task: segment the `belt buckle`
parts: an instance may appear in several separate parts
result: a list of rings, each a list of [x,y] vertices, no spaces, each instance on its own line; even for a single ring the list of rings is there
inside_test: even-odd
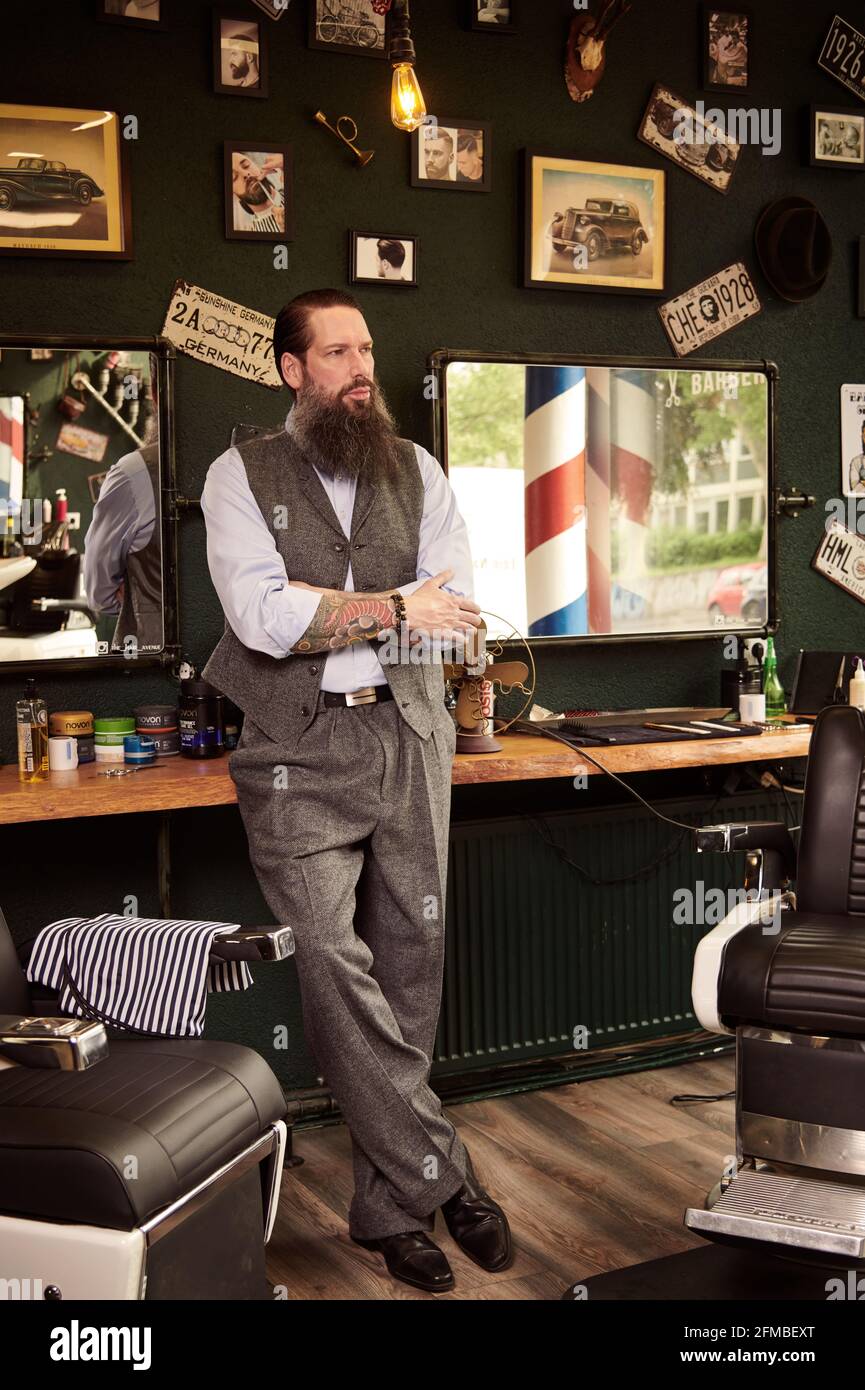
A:
[[[375,686],[367,686],[359,689],[353,692],[346,693],[345,700],[347,706],[352,706],[377,702],[378,698]]]

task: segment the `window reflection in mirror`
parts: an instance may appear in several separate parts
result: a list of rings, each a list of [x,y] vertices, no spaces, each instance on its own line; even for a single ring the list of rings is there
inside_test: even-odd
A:
[[[532,637],[670,634],[765,626],[767,619],[769,386],[763,371],[556,366],[511,362],[449,361],[445,372],[447,473],[468,529],[474,564],[475,598],[487,614],[500,614],[509,627],[487,619],[491,636],[506,634],[510,625]]]
[[[158,359],[146,351],[4,348],[0,360],[0,663],[158,653],[164,648],[160,453],[158,419]]]

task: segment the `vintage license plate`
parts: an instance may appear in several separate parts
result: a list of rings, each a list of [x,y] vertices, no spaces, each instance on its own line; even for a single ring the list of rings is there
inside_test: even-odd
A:
[[[851,594],[865,604],[865,538],[843,526],[840,522],[833,520],[828,524],[812,561],[812,566],[831,581]]]
[[[676,355],[682,357],[725,333],[746,319],[760,312],[762,307],[750,276],[744,264],[740,262],[730,266],[658,308],[662,323]]]
[[[865,36],[840,16],[835,14],[818,61],[819,66],[832,75],[841,83],[865,102]]]
[[[284,386],[273,359],[273,339],[274,319],[179,279],[174,286],[162,333],[181,352],[203,362],[275,390]]]

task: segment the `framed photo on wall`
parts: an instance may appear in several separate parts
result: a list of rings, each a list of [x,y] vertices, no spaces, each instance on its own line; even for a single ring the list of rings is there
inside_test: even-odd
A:
[[[293,239],[293,213],[292,146],[268,145],[254,142],[224,142],[225,237],[234,240],[277,242]]]
[[[403,287],[417,287],[419,237],[350,230],[349,235],[349,278],[351,283],[366,284],[393,284]]]
[[[751,74],[753,21],[751,11],[740,7],[705,4],[703,8],[702,43],[703,87],[708,90],[738,92],[748,89]]]
[[[865,170],[865,107],[835,106],[827,103],[820,105],[812,105],[810,109],[809,161],[812,166],[860,171]]]
[[[412,134],[410,145],[411,167],[411,186],[416,187],[432,187],[467,191],[490,192],[492,179],[492,123],[443,117],[429,117]]]
[[[103,21],[157,30],[167,28],[165,17],[172,0],[95,0],[96,6],[97,18]]]
[[[121,137],[119,115],[99,109],[0,104],[0,148],[5,152],[0,165],[0,254],[130,260],[132,256],[131,198],[125,143]]]
[[[241,13],[226,11],[214,11],[213,26],[214,91],[218,93],[263,98],[268,96],[268,61],[267,38],[259,21]]]
[[[523,171],[525,195],[524,256],[524,287],[533,288],[588,290],[650,295],[663,293],[665,286],[666,237],[666,176],[663,170],[581,160],[534,150],[523,150]]]
[[[478,32],[495,33],[516,33],[515,13],[518,0],[464,0],[468,11],[469,28]]]
[[[376,14],[368,0],[308,0],[308,47],[356,55],[383,58],[387,56],[390,31],[390,14]]]

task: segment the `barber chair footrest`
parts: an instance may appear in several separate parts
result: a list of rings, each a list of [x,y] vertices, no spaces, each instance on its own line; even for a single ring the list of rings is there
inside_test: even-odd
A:
[[[687,1208],[684,1225],[707,1238],[774,1245],[813,1255],[822,1254],[856,1262],[865,1260],[865,1185],[835,1182],[771,1171],[742,1168],[711,1209]]]

